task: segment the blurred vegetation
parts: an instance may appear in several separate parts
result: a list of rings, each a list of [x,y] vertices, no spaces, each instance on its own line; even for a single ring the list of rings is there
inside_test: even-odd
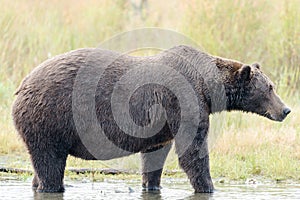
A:
[[[214,177],[224,176],[233,179],[244,179],[250,176],[263,176],[276,179],[277,177],[300,179],[300,129],[299,125],[300,117],[299,94],[300,76],[300,1],[296,0],[275,1],[201,0],[167,0],[163,2],[156,0],[148,1],[147,5],[140,7],[137,0],[118,0],[114,1],[104,0],[99,1],[91,0],[40,1],[36,0],[19,1],[0,0],[1,5],[0,10],[0,107],[0,154],[14,156],[5,164],[13,166],[23,165],[30,168],[22,159],[29,160],[24,147],[14,130],[10,112],[14,97],[13,93],[25,75],[44,60],[57,54],[83,47],[95,47],[104,40],[118,33],[141,27],[159,27],[171,29],[178,31],[193,39],[209,53],[250,63],[257,61],[261,63],[265,72],[276,84],[278,93],[292,108],[292,113],[284,123],[275,123],[257,116],[243,113],[231,113],[221,115],[224,120],[222,127],[216,127],[214,122],[219,116],[212,116],[212,130],[218,131],[219,138],[214,138],[214,147],[211,151],[211,163],[212,173]],[[69,158],[68,167],[76,166],[95,167],[109,167],[139,169],[138,155],[129,157],[106,162],[98,161],[88,162],[73,158]],[[165,169],[179,169],[175,153],[171,152]]]

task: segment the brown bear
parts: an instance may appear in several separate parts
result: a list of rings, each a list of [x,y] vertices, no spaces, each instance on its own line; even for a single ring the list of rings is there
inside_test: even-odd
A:
[[[92,160],[100,159],[105,160],[124,156],[140,152],[142,161],[143,188],[150,190],[158,190],[163,166],[172,142],[174,141],[180,165],[190,180],[195,192],[213,192],[214,188],[210,174],[207,144],[207,137],[209,126],[209,115],[216,112],[236,110],[255,113],[276,121],[282,121],[291,111],[274,92],[274,85],[270,80],[261,70],[259,64],[246,65],[240,62],[210,55],[188,46],[177,46],[153,56],[145,57],[137,57],[101,49],[91,48],[79,49],[55,57],[46,61],[33,70],[22,82],[16,93],[17,97],[14,103],[12,113],[15,126],[18,132],[24,141],[29,152],[34,170],[33,188],[40,192],[64,192],[63,179],[67,156],[72,155],[83,159]]]

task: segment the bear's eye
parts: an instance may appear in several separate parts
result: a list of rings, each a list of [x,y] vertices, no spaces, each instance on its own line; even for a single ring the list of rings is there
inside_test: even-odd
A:
[[[269,87],[269,91],[272,91],[273,90],[273,86],[271,84]]]

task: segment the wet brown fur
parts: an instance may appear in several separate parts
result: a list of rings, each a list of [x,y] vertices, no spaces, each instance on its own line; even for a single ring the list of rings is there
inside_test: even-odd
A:
[[[106,112],[109,108],[109,88],[113,88],[114,82],[128,70],[128,66],[135,64],[152,63],[167,64],[183,74],[196,92],[199,104],[199,111],[202,117],[198,126],[197,135],[189,147],[179,158],[179,163],[189,178],[196,192],[213,192],[213,186],[210,175],[208,151],[204,148],[209,127],[209,116],[212,112],[211,107],[211,99],[208,89],[200,75],[193,66],[200,67],[199,62],[204,58],[219,68],[218,79],[225,85],[226,97],[226,107],[216,111],[229,110],[239,110],[256,113],[277,120],[281,120],[285,117],[281,113],[284,106],[279,97],[272,93],[264,94],[271,83],[257,66],[246,65],[240,62],[209,55],[187,46],[178,46],[152,57],[140,58],[123,55],[106,70],[106,76],[98,82],[96,94],[96,106],[98,121],[107,132],[107,137],[122,148],[133,153],[142,152],[143,174],[143,186],[148,189],[160,189],[160,178],[164,162],[180,123],[180,109],[177,98],[166,88],[155,85],[143,88],[132,99],[132,116],[136,123],[146,124],[149,119],[142,114],[153,104],[158,103],[162,104],[162,99],[166,99],[165,108],[170,119],[159,133],[152,137],[138,140],[125,134],[114,124],[113,117]],[[16,129],[24,141],[30,154],[35,173],[32,186],[40,192],[64,192],[63,181],[66,159],[69,154],[81,158],[91,160],[96,159],[82,143],[75,126],[72,111],[72,92],[75,77],[80,67],[86,65],[86,57],[91,56],[89,65],[94,66],[103,61],[99,57],[107,51],[94,49],[79,49],[53,58],[44,62],[35,69],[25,78],[16,92],[17,97],[13,106],[13,117]],[[164,155],[156,163],[161,167],[154,171],[147,171],[149,163],[153,162],[147,153],[163,147],[167,147]],[[257,90],[258,83],[263,90]],[[176,148],[180,146],[175,139]],[[204,152],[204,156],[198,156]],[[187,59],[191,63],[186,63]]]

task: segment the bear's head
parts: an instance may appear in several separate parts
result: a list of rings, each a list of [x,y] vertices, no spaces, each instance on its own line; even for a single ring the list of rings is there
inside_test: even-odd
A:
[[[234,76],[234,81],[238,88],[235,87],[237,92],[231,97],[232,102],[231,103],[232,108],[235,109],[255,113],[268,118],[272,120],[279,121],[283,121],[286,117],[291,111],[283,102],[277,94],[276,94],[273,82],[262,72],[259,64],[255,63],[251,65],[244,65],[235,71]]]

